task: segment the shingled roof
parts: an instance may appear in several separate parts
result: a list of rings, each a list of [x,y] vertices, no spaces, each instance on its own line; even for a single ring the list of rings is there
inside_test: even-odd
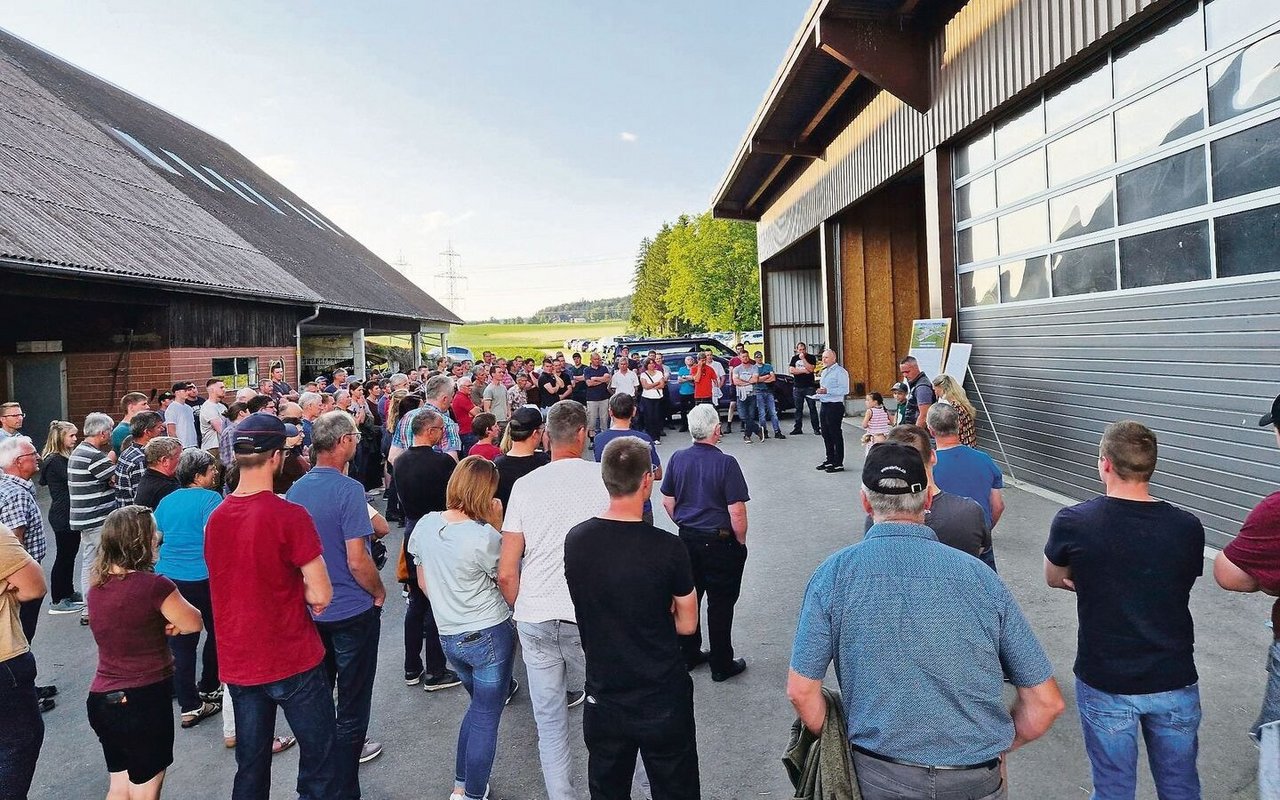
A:
[[[463,321],[228,144],[127,92],[0,29],[0,259],[37,265],[45,269],[84,272],[211,292],[243,294],[458,325]]]

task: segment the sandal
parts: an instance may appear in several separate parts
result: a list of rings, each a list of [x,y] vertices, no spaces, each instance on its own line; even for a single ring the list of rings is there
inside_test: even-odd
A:
[[[193,727],[205,718],[221,712],[221,704],[214,702],[203,702],[199,708],[190,712],[183,712],[181,716],[181,728],[186,729]]]
[[[297,741],[295,737],[291,736],[277,736],[273,738],[272,749],[272,755],[278,754],[292,747]]]

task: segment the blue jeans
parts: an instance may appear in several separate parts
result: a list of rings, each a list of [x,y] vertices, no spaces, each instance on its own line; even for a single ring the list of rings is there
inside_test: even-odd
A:
[[[737,400],[738,412],[738,416],[742,423],[744,435],[748,437],[753,436],[757,430],[763,430],[757,425],[756,418],[756,408],[754,395],[748,395]]]
[[[1139,730],[1145,742],[1151,771],[1160,800],[1199,800],[1201,793],[1196,762],[1201,711],[1198,684],[1170,691],[1138,695],[1110,694],[1096,690],[1077,678],[1075,685],[1086,750],[1091,763],[1094,787],[1093,800],[1133,800],[1136,791]]]
[[[237,770],[233,785],[232,800],[269,800],[272,748],[277,707],[282,709],[299,745],[299,764],[296,790],[299,800],[327,800],[335,796],[333,755],[336,741],[334,703],[322,663],[313,668],[276,682],[253,686],[228,685],[237,717],[236,754]]]
[[[1268,678],[1265,690],[1262,707],[1258,719],[1251,728],[1250,735],[1257,741],[1260,737],[1260,729],[1265,724],[1280,720],[1280,640],[1272,643],[1268,651],[1267,664],[1267,672]]]
[[[45,727],[38,707],[35,689],[36,663],[32,653],[28,652],[0,663],[0,798],[27,798],[44,737]]]
[[[464,786],[466,798],[484,798],[494,762],[499,724],[509,689],[514,659],[516,635],[513,622],[508,620],[486,629],[459,634],[439,636],[441,643],[449,661],[471,698],[471,702],[460,726],[455,764],[455,784]]]
[[[337,688],[336,731],[336,746],[334,759],[335,797],[339,800],[359,800],[361,793],[358,776],[359,757],[365,740],[370,719],[373,684],[376,671],[380,628],[381,608],[373,607],[348,619],[334,622],[317,622],[316,626],[326,651],[325,664],[328,686]]]
[[[821,428],[819,417],[817,401],[813,400],[807,397],[816,391],[816,387],[802,389],[793,387],[794,418],[793,431],[798,433],[803,429],[804,411],[807,404],[812,431],[816,434],[820,433]]]
[[[774,434],[781,434],[781,428],[776,408],[776,400],[771,390],[764,392],[757,392],[753,397],[755,408],[757,426],[762,430],[766,430],[767,423],[771,422]]]

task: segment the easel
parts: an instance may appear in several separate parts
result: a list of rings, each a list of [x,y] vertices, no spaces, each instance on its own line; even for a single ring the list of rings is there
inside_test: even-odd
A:
[[[1008,476],[1013,482],[1017,480],[1013,470],[1011,462],[1000,438],[997,427],[984,399],[976,378],[966,363],[966,373],[971,382],[984,414],[991,428],[994,437],[1008,469]]]
[[[981,392],[978,382],[969,365],[970,358],[972,351],[972,345],[968,343],[954,343],[947,352],[945,368],[942,372],[963,383],[966,376],[971,382],[980,405],[991,427],[994,438],[1008,468],[1008,475],[1010,479],[1016,481],[1011,462],[1005,449],[989,409]],[[962,370],[956,361],[964,365]],[[960,371],[961,375],[957,377],[956,373]]]

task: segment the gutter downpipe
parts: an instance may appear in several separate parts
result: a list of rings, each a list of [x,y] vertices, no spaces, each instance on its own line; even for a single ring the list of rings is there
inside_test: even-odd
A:
[[[296,373],[298,384],[303,386],[302,365],[301,336],[301,329],[303,324],[313,321],[320,315],[321,307],[319,303],[315,303],[313,309],[314,313],[298,321],[295,328],[295,347]]]

